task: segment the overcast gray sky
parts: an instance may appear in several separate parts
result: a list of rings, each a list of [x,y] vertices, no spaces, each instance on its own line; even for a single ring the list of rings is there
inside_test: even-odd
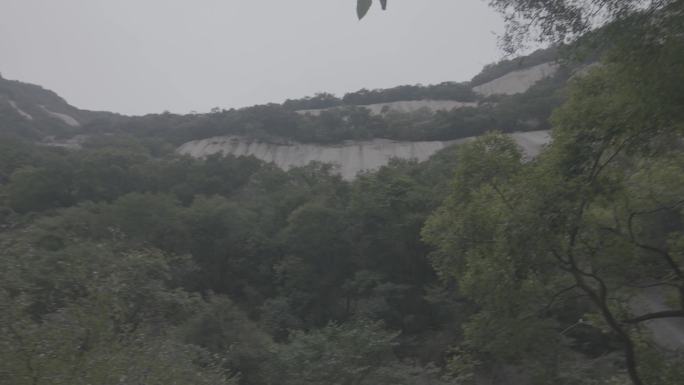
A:
[[[502,18],[490,9],[483,0],[389,0],[389,11],[381,13],[377,3],[363,22],[356,21],[354,0],[0,0],[0,70],[4,77],[38,84],[55,91],[79,108],[135,114],[169,111],[183,113],[191,111],[205,112],[213,107],[230,108],[300,97],[323,91],[341,94],[363,88],[380,88],[408,84],[468,80],[486,64],[501,58],[502,53],[497,46],[496,34],[502,31]]]

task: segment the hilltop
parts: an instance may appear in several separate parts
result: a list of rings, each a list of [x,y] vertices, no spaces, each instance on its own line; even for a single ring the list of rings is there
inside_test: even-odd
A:
[[[528,135],[518,135],[519,142],[533,153],[545,142],[551,111],[562,102],[565,83],[576,69],[559,64],[557,49],[545,49],[527,56],[486,66],[477,76],[466,82],[446,82],[434,85],[405,85],[387,89],[361,90],[338,97],[327,93],[276,103],[226,110],[215,109],[211,113],[180,115],[168,113],[139,116],[126,116],[105,112],[85,111],[70,105],[55,93],[32,84],[0,79],[0,132],[48,145],[75,148],[94,138],[105,136],[133,136],[154,147],[156,153],[173,151],[198,157],[219,153],[224,155],[251,156],[276,164],[285,169],[315,161],[333,163],[347,180],[363,170],[373,170],[388,163],[392,157],[425,160],[442,148],[490,131],[499,131],[507,133],[533,131]]]

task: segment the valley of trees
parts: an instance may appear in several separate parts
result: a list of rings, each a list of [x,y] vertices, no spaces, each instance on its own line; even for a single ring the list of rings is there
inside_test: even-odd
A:
[[[89,384],[396,385],[444,384],[677,385],[684,383],[684,345],[665,344],[652,322],[678,322],[684,315],[684,1],[653,1],[640,8],[636,1],[593,0],[585,3],[613,12],[601,28],[588,30],[583,9],[576,2],[497,0],[491,3],[509,14],[509,44],[531,37],[565,43],[570,63],[598,56],[600,63],[575,76],[570,69],[541,82],[524,94],[489,98],[478,107],[435,113],[370,115],[366,109],[350,105],[419,98],[472,98],[467,89],[454,84],[351,93],[340,99],[326,94],[285,103],[189,116],[166,114],[136,118],[96,117],[84,127],[92,133],[79,150],[45,146],[36,141],[52,129],[46,122],[23,123],[12,111],[0,110],[0,384],[27,385]],[[314,164],[286,172],[256,159],[212,156],[202,160],[178,156],[173,150],[184,141],[229,133],[322,142],[362,138],[441,139],[480,135],[476,141],[444,150],[425,163],[399,160],[347,183],[327,164]],[[526,159],[504,132],[531,129],[524,124],[534,118],[552,130],[553,141],[536,159]],[[487,82],[514,67],[510,60],[488,68],[472,82]],[[297,114],[293,110],[339,106],[318,116]],[[665,310],[639,305],[654,294],[667,305]],[[540,36],[523,29],[525,19],[532,19]],[[529,61],[546,61],[545,52]]]

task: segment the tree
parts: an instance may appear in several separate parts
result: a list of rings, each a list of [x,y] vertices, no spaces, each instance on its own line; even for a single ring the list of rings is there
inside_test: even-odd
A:
[[[111,384],[130,383],[163,384],[236,384],[226,374],[219,356],[180,341],[173,336],[173,329],[188,319],[201,302],[199,297],[170,287],[173,261],[161,253],[153,250],[117,252],[112,245],[73,239],[63,249],[52,251],[35,247],[30,239],[15,236],[1,238],[3,247],[0,256],[0,382],[24,385],[63,384]]]
[[[18,169],[11,175],[10,182],[4,187],[7,205],[18,212],[24,213],[62,207],[73,203],[73,175],[67,164],[62,163],[44,167],[25,166]]]
[[[283,294],[291,298],[299,316],[311,324],[321,326],[342,312],[334,310],[341,307],[338,299],[341,297],[339,287],[350,272],[351,266],[348,256],[350,248],[346,234],[347,225],[340,211],[313,202],[302,205],[290,214],[287,225],[282,231],[282,248],[287,254],[276,267]]]
[[[545,0],[532,2],[524,0],[492,0],[489,4],[504,16],[506,23],[506,32],[503,39],[504,46],[510,51],[514,51],[530,39],[558,44],[566,43],[593,30],[612,23],[617,25],[646,10],[647,13],[653,13],[681,1],[677,0],[594,0],[579,2],[568,0]]]
[[[268,367],[273,361],[273,351],[275,346],[270,338],[252,322],[240,308],[226,297],[214,296],[209,296],[205,302],[198,306],[195,314],[187,320],[180,329],[180,333],[184,342],[201,347],[216,355],[224,357],[223,366],[233,373],[237,373],[243,383],[254,384],[265,384],[268,376]]]
[[[526,354],[561,343],[563,318],[554,310],[558,306],[569,309],[578,294],[595,309],[594,326],[608,329],[621,344],[629,377],[634,384],[660,383],[667,374],[657,374],[647,363],[648,353],[640,343],[643,329],[634,327],[645,320],[684,316],[682,258],[676,239],[680,239],[684,184],[681,151],[674,138],[680,137],[682,125],[669,100],[661,100],[662,106],[652,106],[653,100],[643,100],[642,87],[635,87],[623,78],[622,65],[608,64],[574,83],[569,101],[555,114],[552,146],[536,161],[523,165],[513,143],[503,138],[483,137],[463,150],[453,193],[424,229],[424,237],[438,248],[433,258],[435,269],[444,277],[456,279],[463,293],[474,300],[481,309],[464,329],[473,346],[509,360],[522,352]],[[630,305],[631,299],[639,296],[640,288],[652,285],[675,288],[679,305],[670,310],[643,314],[643,309]],[[542,351],[538,357],[549,356]]]
[[[358,269],[382,272],[390,282],[417,284],[428,281],[432,274],[429,264],[425,257],[428,252],[419,237],[419,231],[430,212],[435,206],[431,198],[432,191],[420,181],[418,175],[420,168],[417,162],[396,160],[377,172],[361,175],[354,183],[348,211],[349,222],[356,225],[349,231],[354,247],[353,255]]]
[[[383,384],[412,385],[442,384],[436,372],[424,367],[408,365],[399,361],[393,351],[397,334],[384,329],[380,323],[360,320],[341,324],[330,324],[320,329],[309,332],[298,332],[293,334],[289,343],[280,347],[277,352],[277,359],[274,372],[278,383],[304,385],[313,384],[349,385],[356,384],[360,385]]]
[[[639,16],[674,17],[681,18],[681,8],[684,3],[680,0],[592,0],[579,2],[570,0],[543,0],[539,1],[519,0],[490,0],[488,4],[504,16],[507,30],[502,38],[503,45],[511,54],[522,47],[530,40],[555,44],[563,44],[574,40],[590,32],[609,25],[618,28],[636,23],[646,26]],[[364,18],[371,6],[373,0],[357,0],[357,11],[359,18]],[[650,39],[646,36],[634,35],[639,39]],[[387,7],[386,1],[381,1],[383,10]]]
[[[393,358],[392,347],[392,341],[397,335],[386,331],[377,323],[360,322],[339,325],[331,324],[319,330],[310,333],[298,332],[293,335],[289,344],[281,348],[278,354],[280,365],[290,383],[305,384],[353,384],[361,382],[385,363]]]

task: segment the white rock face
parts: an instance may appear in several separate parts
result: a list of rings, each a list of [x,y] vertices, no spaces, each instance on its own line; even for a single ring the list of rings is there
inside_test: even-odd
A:
[[[68,149],[73,150],[81,149],[83,144],[88,138],[86,135],[77,135],[71,138],[67,139],[56,140],[54,136],[50,136],[43,138],[43,141],[38,144],[51,147],[59,147]]]
[[[369,109],[371,114],[375,115],[379,115],[387,111],[391,111],[408,113],[417,111],[421,109],[425,108],[433,112],[442,110],[449,111],[455,108],[472,107],[478,106],[476,102],[463,102],[448,100],[419,100],[417,101],[401,101],[358,106]],[[311,109],[295,111],[300,114],[306,114],[319,115],[321,112],[330,109]]]
[[[529,159],[536,157],[541,151],[543,147],[551,142],[550,130],[538,130],[540,131],[519,132],[510,134],[517,144],[522,150],[526,157]]]
[[[525,92],[531,87],[539,81],[543,79],[554,75],[560,66],[555,63],[550,62],[537,65],[524,70],[514,71],[484,84],[474,87],[473,91],[483,96],[500,95],[511,95]]]
[[[178,153],[195,157],[203,157],[214,154],[241,156],[253,156],[263,161],[270,162],[285,170],[306,165],[314,161],[333,164],[344,179],[351,180],[361,171],[377,169],[389,163],[391,158],[426,160],[439,151],[449,146],[473,140],[475,138],[467,138],[449,141],[436,141],[406,142],[383,139],[378,139],[367,141],[346,141],[340,144],[328,145],[307,144],[294,142],[283,144],[274,144],[233,136],[224,136],[188,142],[177,149]],[[544,144],[548,143],[550,139],[548,130],[510,134],[530,158],[537,155]]]
[[[73,127],[80,127],[81,125],[76,119],[68,115],[51,111],[44,106],[39,106],[49,115],[52,117],[60,120],[66,124]]]
[[[33,116],[32,116],[19,108],[15,101],[11,100],[9,100],[9,104],[23,117],[28,120],[32,120],[34,119]]]

